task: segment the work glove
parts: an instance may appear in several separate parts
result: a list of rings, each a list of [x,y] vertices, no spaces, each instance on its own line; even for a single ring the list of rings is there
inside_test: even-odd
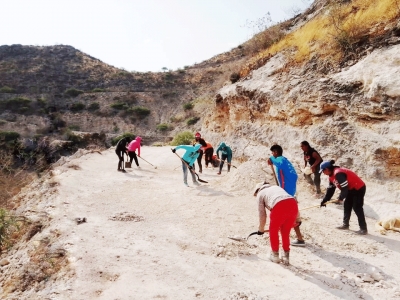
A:
[[[265,232],[257,231],[257,235],[263,235],[264,233]]]
[[[326,204],[324,204],[328,201],[326,200],[322,200],[320,206],[321,207],[326,207]]]
[[[174,148],[170,150],[174,153],[176,152],[176,149]]]

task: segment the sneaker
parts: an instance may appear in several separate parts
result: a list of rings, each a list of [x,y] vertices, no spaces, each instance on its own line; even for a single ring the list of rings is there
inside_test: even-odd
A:
[[[218,172],[217,175],[221,175],[221,172]]]
[[[279,252],[276,252],[272,251],[269,258],[272,262],[276,263],[280,263],[281,261],[281,259],[279,257]]]
[[[189,187],[189,186],[187,182],[184,182],[184,185],[188,187]]]
[[[316,193],[315,195],[314,193],[314,198],[321,199],[319,198],[323,198],[323,194],[321,193]]]
[[[360,229],[360,230],[355,232],[355,234],[362,235],[367,235],[368,233],[369,232],[365,229]]]
[[[193,185],[200,186],[200,184],[196,181],[192,183],[195,184]]]
[[[122,169],[121,172],[125,173],[128,172],[124,169]]]
[[[289,253],[291,252],[287,251],[284,251],[284,255],[282,257],[282,263],[285,265],[289,265]]]
[[[344,230],[348,230],[349,229],[349,225],[347,225],[343,224],[343,225],[336,227],[336,229]]]
[[[290,241],[292,242],[290,244],[293,246],[305,247],[305,243],[303,239],[302,241],[297,239],[297,240]]]

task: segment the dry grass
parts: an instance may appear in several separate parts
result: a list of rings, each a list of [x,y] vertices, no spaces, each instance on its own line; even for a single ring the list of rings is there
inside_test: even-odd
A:
[[[381,33],[379,29],[384,27],[384,25],[396,19],[400,14],[400,0],[354,0],[347,4],[335,4],[328,7],[324,13],[311,20],[297,30],[287,35],[279,41],[250,59],[246,66],[241,71],[241,77],[245,76],[252,70],[261,66],[270,57],[284,50],[292,50],[293,56],[290,60],[299,63],[309,60],[311,56],[318,54],[321,58],[336,61],[340,60],[347,54],[346,51],[351,51],[351,46],[365,35]],[[374,33],[370,32],[373,27],[377,27]]]

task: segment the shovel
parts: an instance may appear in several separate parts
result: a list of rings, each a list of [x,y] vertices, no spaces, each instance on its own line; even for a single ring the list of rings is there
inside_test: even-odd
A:
[[[300,210],[300,211],[307,210],[313,208],[319,207],[322,205],[318,204],[320,205],[316,205],[301,209]],[[325,204],[337,203],[339,201],[335,200],[333,200],[325,202]]]
[[[156,169],[157,169],[157,166],[155,166],[140,156],[137,156],[152,166]]]
[[[250,236],[255,235],[259,234],[258,233],[258,231],[257,231],[250,233],[247,238],[243,238],[229,237],[228,238],[233,240],[242,242],[246,242]],[[270,232],[269,231],[269,230],[265,230],[264,233]]]
[[[197,176],[198,181],[204,183],[208,183],[208,182],[203,180],[199,178],[199,176],[195,171],[190,168],[186,161],[185,161],[176,153],[173,154],[177,155],[180,159],[187,167],[191,172]]]

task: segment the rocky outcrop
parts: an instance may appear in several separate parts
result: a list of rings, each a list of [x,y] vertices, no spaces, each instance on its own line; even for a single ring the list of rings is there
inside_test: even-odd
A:
[[[320,72],[318,63],[312,61],[300,67],[288,67],[287,56],[281,53],[269,59],[266,64],[238,82],[224,87],[216,94],[214,114],[206,118],[203,123],[203,135],[216,144],[222,140],[232,145],[236,158],[258,162],[266,159],[270,154],[269,147],[274,143],[281,144],[284,149],[284,155],[288,157],[300,168],[303,164],[300,142],[306,140],[320,152],[325,160],[335,159],[339,165],[353,169],[365,180],[374,185],[383,185],[385,190],[381,194],[394,205],[400,202],[400,106],[400,86],[398,82],[400,71],[400,44],[386,48],[378,49],[351,66],[328,72]]]

